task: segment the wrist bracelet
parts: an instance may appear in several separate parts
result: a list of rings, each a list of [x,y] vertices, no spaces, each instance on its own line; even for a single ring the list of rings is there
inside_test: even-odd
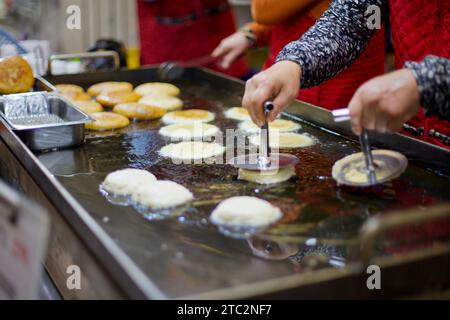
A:
[[[250,27],[244,27],[240,29],[240,32],[242,32],[247,40],[248,40],[252,48],[253,47],[256,45],[257,41],[257,40],[256,36],[253,31]]]

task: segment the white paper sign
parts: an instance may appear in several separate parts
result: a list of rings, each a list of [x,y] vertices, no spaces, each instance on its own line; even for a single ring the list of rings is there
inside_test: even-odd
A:
[[[47,213],[40,207],[26,200],[8,187],[0,182],[0,300],[36,299],[41,279],[43,262],[45,254],[49,230],[49,219]]]

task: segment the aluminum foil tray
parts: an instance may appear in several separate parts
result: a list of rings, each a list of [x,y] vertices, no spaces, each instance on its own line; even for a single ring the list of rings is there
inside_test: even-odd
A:
[[[46,151],[56,149],[66,148],[81,145],[84,141],[85,132],[84,124],[91,121],[90,117],[79,110],[66,100],[55,93],[39,92],[32,92],[21,94],[7,95],[0,97],[0,115],[2,119],[22,140],[32,151]]]

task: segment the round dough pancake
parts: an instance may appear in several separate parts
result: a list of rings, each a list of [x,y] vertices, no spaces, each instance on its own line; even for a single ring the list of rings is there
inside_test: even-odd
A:
[[[215,115],[209,111],[197,109],[189,109],[191,110],[174,111],[166,114],[161,120],[166,124],[187,123],[200,122],[205,123],[213,121],[215,119]]]
[[[298,130],[301,129],[301,125],[298,124],[292,121],[281,119],[276,119],[275,121],[269,124],[269,131],[274,132],[293,132]],[[261,129],[255,124],[250,121],[246,121],[239,124],[239,129],[240,129],[248,133],[259,133]]]
[[[187,203],[194,199],[193,194],[185,187],[177,183],[170,181],[156,181],[156,182],[139,187],[132,195],[132,201],[137,204],[146,207],[153,209],[162,209],[173,208]]]
[[[213,125],[202,123],[185,123],[181,124],[174,124],[163,127],[158,132],[163,136],[173,139],[180,140],[191,140],[211,137],[217,135],[221,132],[219,128]]]
[[[174,85],[169,83],[155,82],[150,82],[152,83],[148,83],[142,84],[136,87],[134,91],[137,93],[142,96],[152,95],[156,95],[177,96],[180,94],[180,89]]]
[[[98,103],[93,101],[75,101],[73,102],[76,107],[82,111],[87,114],[90,114],[104,111],[103,107]]]
[[[274,171],[270,171],[264,172],[239,169],[238,179],[250,182],[267,185],[281,183],[287,181],[296,175],[295,168],[293,167],[287,167]]]
[[[33,71],[31,67],[27,61],[20,56],[15,56],[8,58],[2,59],[0,62],[0,94],[10,94],[27,92],[31,90],[33,86],[35,81]]]
[[[158,107],[155,107],[138,103],[122,103],[124,104],[119,104],[114,107],[113,112],[124,116],[130,119],[143,120],[152,120],[161,118],[166,112],[166,110]]]
[[[59,92],[63,94],[66,93],[70,94],[83,93],[85,92],[83,88],[81,86],[70,84],[57,84],[59,85],[55,85],[55,87],[58,91]]]
[[[281,133],[275,132],[269,134],[269,146],[272,148],[281,148],[285,149],[294,148],[308,147],[313,145],[317,142],[312,137],[306,134],[301,134],[289,132],[283,132]],[[260,135],[254,135],[249,138],[250,143],[259,147],[260,143]]]
[[[157,96],[147,95],[149,96],[145,96],[139,100],[139,103],[148,105],[162,108],[168,111],[172,111],[175,110],[180,109],[183,107],[183,103],[179,98],[170,96]]]
[[[229,109],[224,113],[224,114],[226,118],[227,118],[240,121],[251,121],[251,118],[249,114],[247,109],[240,107],[234,107]]]
[[[182,160],[195,160],[206,159],[214,157],[221,155],[225,152],[225,147],[215,143],[211,143],[195,141],[185,141],[177,143],[170,144],[164,147],[160,150],[160,154],[165,157]]]
[[[217,225],[240,226],[249,226],[256,227],[267,226],[274,223],[279,220],[282,216],[281,210],[270,203],[264,200],[254,197],[243,196],[241,197],[235,197],[224,200],[216,207],[212,213],[210,218],[213,223]]]
[[[130,92],[133,90],[133,86],[131,83],[125,82],[101,82],[103,83],[99,83],[95,84],[88,88],[87,92],[92,96],[97,96],[105,92],[122,91],[126,91]]]
[[[85,124],[86,129],[91,130],[103,131],[106,130],[120,129],[125,127],[129,125],[129,121],[127,117],[117,114],[110,112],[98,112],[89,115],[95,121]]]
[[[134,92],[124,91],[111,91],[109,92],[103,92],[99,95],[97,96],[96,101],[103,105],[104,106],[109,107],[113,107],[118,104],[129,103],[134,103],[138,101],[141,97],[140,95]]]
[[[107,175],[101,187],[109,193],[116,195],[130,195],[135,192],[138,187],[145,185],[151,185],[157,181],[156,177],[148,171],[136,169],[124,169],[117,171],[113,172]]]

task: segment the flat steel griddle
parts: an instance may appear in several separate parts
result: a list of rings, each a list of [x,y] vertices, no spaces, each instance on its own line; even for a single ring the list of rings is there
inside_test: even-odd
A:
[[[326,122],[325,111],[319,109],[322,113],[318,123],[303,121],[296,115],[285,114],[284,117],[300,121],[303,127],[301,131],[317,138],[319,143],[313,147],[284,152],[299,156],[300,162],[296,168],[298,178],[275,186],[263,186],[237,180],[237,169],[225,164],[211,165],[176,165],[158,155],[158,149],[170,142],[156,133],[161,126],[160,121],[136,122],[121,131],[89,134],[83,147],[35,155],[37,159],[57,180],[68,194],[54,196],[52,185],[39,184],[66,213],[67,218],[89,242],[91,238],[100,258],[113,264],[117,254],[126,256],[112,271],[130,266],[140,271],[139,276],[128,275],[132,282],[141,279],[143,283],[134,285],[144,296],[173,298],[188,297],[251,297],[276,292],[286,280],[311,273],[310,260],[322,262],[324,267],[338,268],[349,265],[360,258],[358,233],[361,227],[371,216],[409,208],[417,208],[450,201],[450,179],[411,164],[404,175],[391,183],[379,187],[362,189],[338,187],[331,176],[331,169],[335,161],[358,150],[358,143],[326,129],[320,121]],[[146,221],[134,208],[112,205],[100,194],[98,187],[107,173],[127,167],[149,170],[160,179],[169,179],[185,185],[194,193],[196,199],[192,207],[180,218],[161,221]],[[285,215],[280,223],[262,234],[247,240],[236,240],[223,236],[208,221],[209,212],[223,199],[238,195],[247,195],[261,197],[280,207]],[[203,69],[187,70],[183,78],[174,82],[181,89],[186,108],[209,109],[217,114],[215,124],[224,129],[237,127],[238,122],[223,118],[225,108],[239,106],[243,88],[242,83]],[[53,84],[70,83],[86,86],[102,81],[129,81],[136,85],[158,79],[155,67],[138,70],[52,77],[48,79]],[[106,234],[107,238],[99,240],[92,231],[92,227],[70,215],[72,210],[64,202],[66,197],[72,197],[90,215]],[[392,256],[396,251],[395,236],[377,248],[377,255]],[[121,250],[103,253],[102,243],[112,240]],[[435,241],[445,242],[449,237],[450,224],[446,232],[432,235]],[[315,109],[308,104],[296,103],[300,114]],[[443,169],[441,173],[448,169],[439,164],[433,170]],[[43,183],[45,172],[35,178]],[[38,166],[33,170],[44,170]],[[401,137],[395,137],[406,143]]]

